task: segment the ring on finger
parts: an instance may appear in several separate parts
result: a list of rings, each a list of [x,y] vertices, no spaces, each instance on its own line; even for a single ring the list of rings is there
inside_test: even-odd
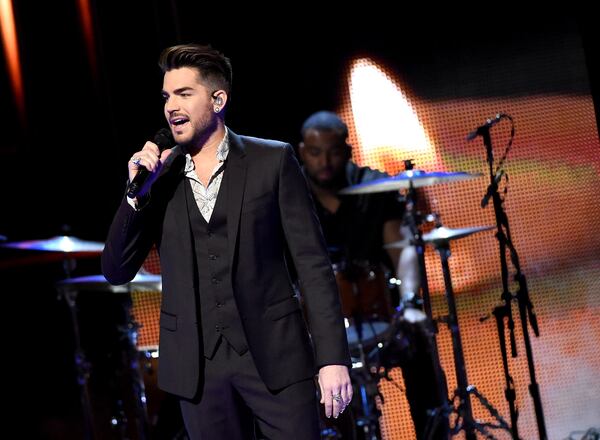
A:
[[[131,160],[131,162],[137,166],[139,166],[140,162],[141,162],[141,158],[139,157],[133,157]]]

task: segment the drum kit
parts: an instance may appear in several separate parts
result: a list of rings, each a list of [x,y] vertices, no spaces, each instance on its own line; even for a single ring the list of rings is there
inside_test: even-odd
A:
[[[71,278],[72,264],[65,264],[66,279],[57,283],[57,291],[69,307],[75,346],[75,362],[85,425],[85,438],[94,438],[98,428],[98,408],[90,393],[90,379],[93,383],[94,362],[90,362],[82,345],[82,330],[99,333],[84,326],[80,318],[82,306],[91,297],[109,296],[115,300],[112,312],[98,307],[92,299],[87,306],[91,317],[110,313],[119,324],[106,332],[112,332],[113,346],[102,356],[114,362],[108,366],[121,380],[113,388],[123,388],[123,377],[128,396],[116,394],[102,403],[108,408],[101,417],[110,430],[110,438],[120,431],[121,438],[150,438],[156,416],[149,413],[144,372],[154,369],[149,360],[159,354],[138,345],[140,326],[132,312],[131,295],[136,292],[161,292],[160,275],[140,273],[128,284],[113,287],[100,275]],[[362,438],[371,440],[379,438],[379,414],[375,397],[380,396],[377,384],[382,375],[378,371],[383,366],[394,365],[393,353],[404,312],[394,311],[390,300],[388,279],[380,267],[353,263],[351,268],[341,265],[333,265],[340,293],[349,344],[353,358],[352,378],[359,390],[356,406],[323,430],[321,438]],[[459,329],[448,264],[450,242],[494,228],[488,226],[452,229],[438,224],[436,228],[423,234],[420,227],[421,221],[414,212],[412,218],[413,244],[420,248],[419,255],[423,258],[425,245],[433,246],[441,256],[449,313],[448,322],[452,337],[456,372],[458,384],[454,397],[459,400],[458,406],[442,408],[437,412],[447,420],[450,412],[455,411],[458,418],[475,426],[469,400],[469,390]],[[463,181],[476,178],[481,175],[461,172],[429,172],[413,170],[408,166],[406,171],[395,176],[349,187],[341,191],[342,194],[365,194],[389,191],[407,190],[407,202],[416,206],[416,188],[438,184]],[[104,247],[103,243],[87,241],[69,236],[58,236],[43,240],[3,243],[1,247],[38,252],[53,261],[71,262],[75,259],[98,256]],[[421,289],[426,318],[433,324],[424,260],[421,263]],[[445,379],[436,359],[439,370],[438,380],[440,388],[445,388]],[[406,242],[388,243],[385,248],[402,248]],[[434,358],[438,355],[433,340]]]
[[[2,243],[0,247],[24,252],[28,256],[7,261],[17,265],[45,262],[62,262],[66,277],[55,285],[58,296],[68,307],[74,346],[74,362],[83,419],[83,438],[88,439],[100,438],[133,439],[158,438],[156,433],[175,439],[184,432],[175,400],[159,390],[156,383],[156,373],[158,353],[158,316],[162,286],[161,276],[141,271],[131,281],[123,285],[112,286],[101,274],[71,278],[76,259],[98,257],[104,248],[104,243],[84,240],[67,235],[47,239]],[[157,299],[156,304],[148,302],[145,297]],[[153,308],[146,314],[148,307]]]
[[[418,433],[418,438],[430,439],[447,437],[464,429],[467,440],[475,439],[475,430],[493,439],[488,427],[509,431],[508,425],[488,401],[468,382],[456,306],[448,261],[450,254],[450,242],[478,233],[494,229],[496,226],[479,226],[463,228],[449,228],[442,225],[436,215],[427,216],[427,220],[435,219],[435,228],[423,234],[421,226],[426,220],[413,208],[417,205],[417,188],[478,178],[483,175],[463,172],[429,172],[412,169],[411,161],[405,161],[406,171],[394,176],[348,187],[339,192],[345,195],[369,194],[390,191],[405,191],[408,214],[405,219],[412,232],[412,240],[404,240],[384,245],[385,249],[400,249],[412,244],[417,247],[421,276],[421,294],[424,311],[400,304],[393,314],[382,274],[372,267],[365,267],[349,276],[342,271],[336,272],[346,324],[348,340],[353,358],[352,380],[359,392],[355,394],[361,404],[353,406],[356,429],[362,439],[374,440],[380,438],[377,400],[384,401],[377,386],[382,377],[386,377],[390,368],[402,366],[405,361],[407,344],[413,343],[417,338],[408,343],[404,334],[410,326],[425,326],[426,347],[431,355],[434,371],[431,380],[435,380],[438,392],[444,397],[448,395],[445,377],[440,365],[436,341],[437,323],[432,314],[424,256],[424,246],[431,246],[438,252],[441,260],[448,314],[443,321],[447,323],[451,334],[457,385],[454,396],[439,407],[431,409],[425,432]],[[496,420],[497,424],[481,424],[474,421],[469,394],[476,396]],[[334,435],[328,428],[326,438],[347,438],[340,434]],[[454,421],[454,426],[449,426],[450,420]]]

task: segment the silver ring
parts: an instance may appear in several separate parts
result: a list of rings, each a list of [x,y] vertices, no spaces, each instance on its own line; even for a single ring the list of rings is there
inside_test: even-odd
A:
[[[342,401],[342,398],[340,393],[336,394],[332,394],[332,399],[338,402],[339,403],[343,402]]]
[[[133,158],[132,157],[131,162],[137,166],[139,166],[140,162],[141,162],[141,158],[139,157],[135,157],[137,158]]]

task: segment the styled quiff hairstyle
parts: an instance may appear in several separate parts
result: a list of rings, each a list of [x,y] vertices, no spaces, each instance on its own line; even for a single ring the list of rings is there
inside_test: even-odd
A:
[[[229,59],[221,53],[208,45],[192,44],[184,44],[170,47],[164,49],[159,58],[159,65],[163,73],[175,69],[186,67],[195,69],[198,73],[201,83],[207,86],[213,90],[225,90],[229,96],[231,92],[232,80],[232,67]]]

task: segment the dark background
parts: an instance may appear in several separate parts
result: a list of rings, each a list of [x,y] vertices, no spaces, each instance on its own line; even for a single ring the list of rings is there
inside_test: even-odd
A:
[[[590,84],[598,117],[599,100],[598,26],[588,13],[577,11],[523,13],[475,8],[468,14],[440,14],[433,17],[433,11],[395,12],[373,6],[368,12],[330,13],[305,6],[284,15],[277,10],[231,12],[224,9],[207,9],[199,2],[98,2],[94,5],[96,70],[90,62],[78,16],[76,2],[14,2],[26,98],[24,124],[16,111],[5,69],[0,71],[0,85],[3,134],[0,144],[0,233],[12,241],[46,238],[63,233],[65,226],[78,238],[103,241],[114,212],[124,191],[127,159],[164,124],[160,94],[162,76],[156,63],[160,50],[169,45],[191,41],[211,44],[231,58],[234,69],[234,83],[226,124],[238,133],[298,143],[301,123],[312,112],[323,109],[335,110],[348,57],[364,54],[383,59],[409,81],[415,93],[432,101],[443,98],[448,82],[455,83],[453,98],[538,94],[555,91],[577,94],[586,93],[586,79],[570,77],[581,73],[576,68],[537,82],[517,77],[509,91],[505,83],[480,86],[476,65],[505,56],[516,43],[522,48],[543,39],[559,46],[567,39],[581,39],[586,56]],[[65,277],[59,261],[14,266],[6,263],[24,254],[3,249],[0,253],[1,290],[5,299],[5,356],[9,378],[7,386],[17,431],[32,433],[50,420],[68,427],[79,420],[69,316],[64,303],[56,300],[54,282]],[[74,275],[99,273],[98,259],[79,260]]]
[[[4,132],[0,146],[2,202],[0,233],[12,240],[43,238],[60,234],[62,225],[69,225],[74,236],[102,241],[123,189],[127,159],[164,124],[160,94],[162,82],[156,59],[162,48],[180,42],[194,41],[212,44],[231,58],[234,69],[234,85],[226,122],[235,132],[297,143],[301,123],[312,111],[336,108],[342,74],[348,57],[363,54],[383,59],[408,80],[416,94],[428,99],[444,98],[448,83],[455,84],[453,98],[479,97],[490,92],[497,96],[565,91],[560,80],[581,70],[543,77],[536,83],[516,77],[510,89],[506,82],[481,85],[476,66],[506,55],[517,42],[523,48],[543,38],[559,45],[566,39],[581,37],[589,64],[589,76],[596,103],[598,98],[598,25],[583,13],[536,15],[482,13],[479,17],[428,16],[423,13],[392,18],[382,10],[377,18],[357,13],[349,18],[307,9],[280,19],[233,20],[222,12],[211,12],[192,2],[98,2],[95,9],[97,71],[91,69],[74,1],[43,3],[34,8],[18,2],[15,6],[26,97],[26,127],[21,126],[13,103],[5,70],[0,78]],[[573,93],[588,92],[574,89]]]

